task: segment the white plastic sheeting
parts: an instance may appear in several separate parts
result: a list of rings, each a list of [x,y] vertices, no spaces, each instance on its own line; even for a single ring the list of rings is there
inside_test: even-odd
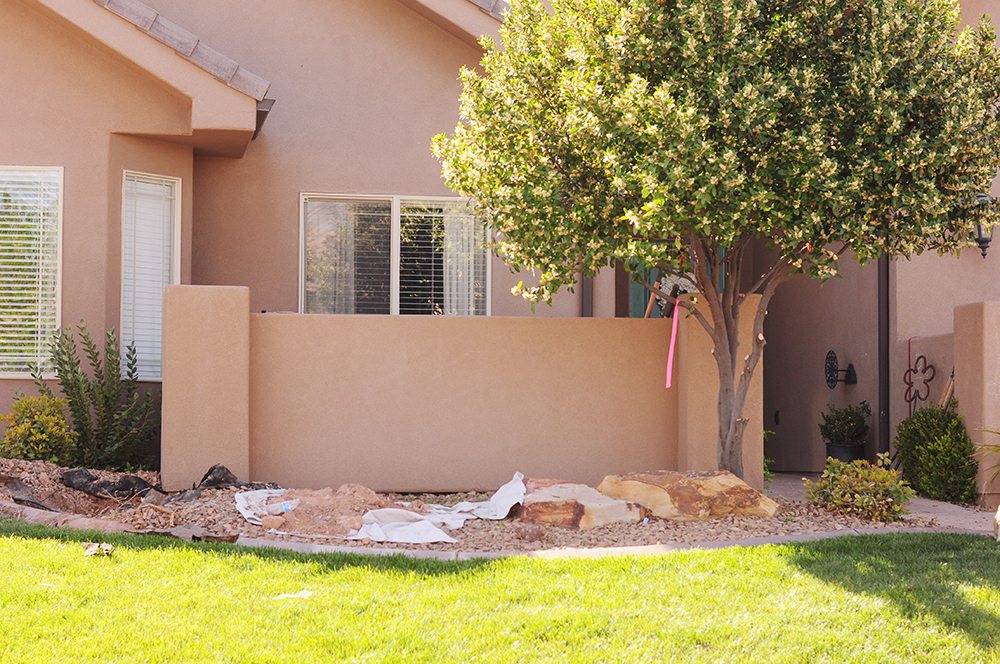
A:
[[[416,544],[441,542],[452,543],[457,542],[444,529],[452,530],[460,528],[470,519],[500,520],[506,518],[514,506],[523,503],[526,491],[523,473],[517,472],[510,481],[499,488],[488,501],[474,502],[466,501],[450,507],[439,505],[427,505],[428,513],[423,514],[400,508],[385,508],[370,510],[363,515],[361,528],[346,539]],[[246,521],[254,525],[262,525],[261,518],[269,514],[276,515],[291,511],[299,504],[298,500],[269,504],[267,500],[285,495],[288,491],[284,489],[244,491],[235,495],[236,508]]]
[[[442,542],[453,543],[457,541],[445,532],[442,527],[452,530],[462,527],[467,520],[479,518],[491,520],[505,519],[514,506],[523,503],[526,490],[523,473],[517,472],[510,481],[502,486],[488,501],[476,502],[463,502],[451,507],[439,505],[428,505],[429,514],[421,514],[404,509],[386,508],[367,511],[362,520],[362,527],[347,538],[354,540],[368,539],[377,542],[387,542],[416,544]]]

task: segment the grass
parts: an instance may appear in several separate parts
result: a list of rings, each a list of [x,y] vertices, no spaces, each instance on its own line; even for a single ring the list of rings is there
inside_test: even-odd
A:
[[[1000,661],[1000,547],[983,537],[917,534],[850,537],[805,544],[677,553],[664,556],[586,560],[513,559],[451,563],[344,556],[308,556],[219,545],[193,545],[152,537],[97,536],[0,521],[0,662],[93,661],[169,661],[298,662],[321,661],[756,661],[783,662],[826,661]],[[112,557],[85,557],[80,542],[97,537],[118,547]],[[309,599],[274,599],[278,594],[311,590]]]

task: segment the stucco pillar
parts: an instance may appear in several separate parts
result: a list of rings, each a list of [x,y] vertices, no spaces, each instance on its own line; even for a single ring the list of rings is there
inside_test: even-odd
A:
[[[244,287],[188,286],[171,286],[166,289],[164,311],[161,459],[161,478],[164,489],[171,491],[185,489],[198,482],[208,468],[221,462],[242,480],[249,480],[249,360],[250,354],[249,289]]]
[[[1000,444],[1000,436],[983,432],[984,428],[1000,430],[1000,356],[997,352],[1000,347],[1000,302],[982,302],[957,306],[954,311],[955,396],[958,402],[958,412],[963,418],[974,446],[983,443]],[[977,482],[981,496],[980,501],[987,506],[996,507],[1000,502],[1000,482],[988,482],[995,471],[994,464],[1000,460],[995,454],[981,459]]]
[[[718,468],[718,418],[717,411],[719,383],[717,366],[712,353],[713,344],[709,335],[693,316],[683,316],[679,322],[678,342],[674,368],[674,389],[678,389],[678,465],[680,470],[689,471],[713,470]],[[744,435],[743,458],[745,481],[756,489],[763,489],[763,358],[756,367],[747,398],[743,415],[749,419]],[[751,344],[754,311],[759,298],[753,295],[747,300],[740,317],[740,353],[745,355]],[[703,301],[699,306],[707,314]]]

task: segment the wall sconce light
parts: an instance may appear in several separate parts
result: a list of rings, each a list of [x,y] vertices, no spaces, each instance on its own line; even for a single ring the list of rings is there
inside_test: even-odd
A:
[[[854,367],[852,363],[848,364],[846,369],[840,369],[837,355],[833,350],[829,350],[826,356],[824,367],[825,380],[828,388],[834,389],[838,383],[842,382],[846,385],[852,385],[857,384],[857,375]]]
[[[985,259],[988,248],[992,240],[993,229],[991,224],[985,223],[981,220],[974,223],[974,234],[973,238],[981,252],[983,258]],[[977,194],[976,199],[977,203],[989,206],[993,206],[996,201],[994,197],[988,194]]]

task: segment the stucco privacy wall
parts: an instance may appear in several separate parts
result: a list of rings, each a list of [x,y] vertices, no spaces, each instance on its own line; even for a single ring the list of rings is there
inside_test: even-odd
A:
[[[688,337],[704,334],[694,320],[682,319],[675,388],[664,390],[664,372],[670,320],[350,316],[245,313],[246,289],[190,286],[168,287],[165,316],[162,481],[167,490],[191,486],[213,463],[227,463],[241,476],[258,481],[274,481],[287,486],[321,487],[356,481],[376,489],[401,491],[491,489],[519,470],[530,475],[596,483],[608,473],[665,468],[702,469],[715,467],[717,376],[712,357]],[[760,384],[757,380],[751,395],[746,447],[748,482],[761,486]],[[680,401],[698,408],[686,419],[677,410]]]
[[[85,319],[97,333],[107,326],[118,326],[120,302],[120,242],[122,169],[129,169],[180,177],[184,180],[182,221],[185,241],[182,257],[190,253],[192,153],[190,147],[122,136],[115,132],[177,132],[189,125],[190,103],[74,28],[28,3],[11,0],[0,3],[0,25],[8,26],[0,43],[0,81],[9,93],[0,109],[0,166],[62,166],[64,180],[62,229],[61,322],[68,326]],[[0,380],[0,411],[6,412],[17,391],[34,392],[28,380]],[[182,277],[186,279],[190,270],[182,270]]]
[[[192,29],[215,47],[272,82],[269,95],[277,100],[260,135],[241,160],[196,157],[193,283],[249,286],[252,311],[296,311],[298,306],[299,240],[299,195],[303,192],[424,196],[453,196],[440,177],[440,165],[429,150],[433,135],[453,130],[458,119],[459,69],[476,65],[482,56],[479,47],[455,35],[398,0],[283,0],[215,0],[206,3],[187,0],[147,0],[148,4],[172,20]],[[520,278],[530,283],[530,275],[513,275],[498,259],[493,258],[493,315],[530,315],[530,306],[509,291]],[[557,295],[554,306],[539,305],[536,316],[579,315],[579,291]],[[494,21],[469,2],[453,0],[462,10]]]

